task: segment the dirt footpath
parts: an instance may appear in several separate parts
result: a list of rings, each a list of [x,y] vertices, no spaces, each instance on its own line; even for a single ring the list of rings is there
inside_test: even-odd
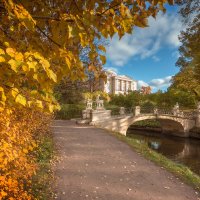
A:
[[[55,142],[61,155],[61,160],[54,169],[56,177],[55,186],[56,187],[57,199],[62,200],[147,200],[198,200],[198,194],[191,188],[160,167],[145,159],[137,153],[132,150],[129,146],[108,133],[104,130],[95,128],[91,126],[76,125],[75,122],[58,120],[54,124],[53,129]]]

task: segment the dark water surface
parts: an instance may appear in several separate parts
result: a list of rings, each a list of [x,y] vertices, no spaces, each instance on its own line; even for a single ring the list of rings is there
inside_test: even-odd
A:
[[[176,162],[187,166],[188,167],[194,172],[199,175],[200,175],[200,140],[196,139],[185,138],[181,138],[177,137],[164,135],[161,133],[150,132],[137,130],[128,130],[127,134],[128,136],[138,140],[141,142],[144,142],[148,144],[148,146],[157,152],[162,154],[168,158]]]

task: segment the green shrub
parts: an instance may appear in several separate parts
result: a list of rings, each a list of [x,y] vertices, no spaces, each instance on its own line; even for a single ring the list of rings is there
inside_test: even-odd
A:
[[[154,120],[142,120],[144,121],[139,121],[134,123],[133,126],[146,127],[150,127],[154,128],[161,127],[160,123],[158,122],[160,121]]]
[[[106,104],[105,107],[107,110],[111,110],[111,115],[119,115],[120,107],[116,105]]]
[[[64,104],[62,105],[61,106],[61,110],[56,113],[56,119],[65,119],[80,118],[82,117],[82,110],[86,109],[85,108],[85,105],[81,104]]]

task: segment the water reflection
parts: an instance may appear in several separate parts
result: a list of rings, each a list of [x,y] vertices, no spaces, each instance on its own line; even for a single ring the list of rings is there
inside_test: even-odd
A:
[[[189,167],[191,170],[200,175],[200,140],[194,139],[188,139],[175,137],[171,136],[167,136],[160,133],[149,132],[143,131],[133,130],[129,130],[128,132],[128,136],[136,139],[143,143],[145,142],[150,148],[162,154],[170,159],[174,161],[185,165]]]

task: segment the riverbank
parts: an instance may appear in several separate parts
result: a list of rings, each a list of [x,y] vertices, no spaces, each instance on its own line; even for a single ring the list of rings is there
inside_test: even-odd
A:
[[[193,188],[183,183],[170,173],[143,157],[128,145],[121,141],[105,130],[86,125],[78,125],[71,121],[66,121],[60,120],[55,122],[53,127],[54,131],[54,141],[59,149],[61,160],[54,169],[56,177],[56,193],[58,199],[69,199],[67,200],[80,199],[85,200],[85,199],[118,200],[128,200],[132,199],[137,200],[144,200],[148,199],[155,200],[175,200],[197,200],[199,195]]]
[[[162,132],[162,128],[160,123],[158,122],[160,121],[154,120],[145,120],[143,121],[139,121],[135,123],[129,127],[128,131],[135,130],[139,130],[143,131],[152,132],[152,131],[157,133],[160,132],[160,133]],[[195,127],[191,129],[189,133],[189,137],[192,138],[196,139],[200,139],[200,128]]]
[[[142,143],[136,139],[121,135],[121,134],[115,132],[111,132],[113,135],[122,141],[128,144],[135,150],[139,153],[140,153],[146,158],[154,162],[160,166],[164,168],[172,173],[185,182],[193,187],[199,191],[200,191],[200,176],[199,176],[193,172],[187,167],[183,165],[176,163],[167,158],[161,154],[158,153],[149,148],[146,143]]]

